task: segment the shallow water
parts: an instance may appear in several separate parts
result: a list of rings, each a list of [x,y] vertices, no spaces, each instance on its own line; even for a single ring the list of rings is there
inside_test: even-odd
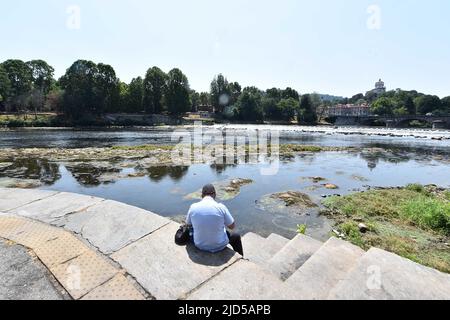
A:
[[[277,175],[263,176],[260,171],[261,165],[244,164],[225,166],[199,164],[183,167],[156,167],[149,169],[143,177],[125,178],[136,171],[132,168],[121,169],[124,177],[112,182],[97,181],[92,168],[75,169],[66,163],[56,163],[35,159],[10,159],[13,168],[23,169],[19,175],[13,177],[0,167],[0,179],[11,178],[24,178],[39,179],[44,182],[43,189],[73,192],[112,199],[140,207],[178,220],[183,218],[193,200],[186,200],[185,196],[200,189],[204,184],[235,178],[248,178],[254,180],[252,184],[242,187],[239,195],[235,198],[224,202],[235,216],[241,233],[254,232],[267,237],[270,233],[278,233],[290,238],[294,237],[297,224],[308,224],[308,234],[324,240],[330,230],[330,222],[314,213],[306,216],[305,212],[282,212],[274,213],[260,208],[259,200],[266,195],[291,190],[308,194],[318,205],[324,196],[338,194],[342,195],[376,186],[384,187],[401,186],[410,183],[435,184],[444,187],[450,187],[450,142],[446,140],[440,141],[407,137],[399,138],[394,137],[293,132],[281,134],[281,142],[328,146],[351,146],[377,149],[373,151],[307,153],[281,162]],[[47,147],[77,148],[82,147],[101,147],[119,145],[166,144],[170,142],[171,128],[161,129],[126,131],[80,131],[52,130],[0,132],[0,148]],[[325,183],[336,184],[340,189],[330,191],[324,187]],[[316,183],[310,177],[322,177],[327,180]]]

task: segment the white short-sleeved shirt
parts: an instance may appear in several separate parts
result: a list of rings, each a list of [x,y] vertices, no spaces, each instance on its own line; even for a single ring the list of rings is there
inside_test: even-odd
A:
[[[226,227],[231,225],[234,223],[234,219],[225,205],[218,203],[211,197],[207,196],[200,202],[192,205],[188,213],[186,223],[193,226],[194,232],[194,242],[196,247],[201,250],[215,253],[223,250],[230,243],[226,233]]]

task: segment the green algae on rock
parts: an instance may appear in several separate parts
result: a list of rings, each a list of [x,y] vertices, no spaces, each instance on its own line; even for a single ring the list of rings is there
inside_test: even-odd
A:
[[[212,184],[216,187],[217,199],[221,201],[227,201],[233,199],[239,195],[242,187],[253,183],[253,180],[247,179],[238,178],[236,179],[231,179],[223,181],[215,182]],[[196,192],[189,194],[184,197],[185,200],[197,200],[201,199],[202,194],[202,190],[197,190]]]
[[[302,215],[306,214],[310,214],[317,211],[318,205],[312,201],[310,197],[306,194],[300,192],[294,191],[285,191],[287,192],[282,192],[263,196],[257,203],[257,207],[258,209],[276,214],[288,213]]]

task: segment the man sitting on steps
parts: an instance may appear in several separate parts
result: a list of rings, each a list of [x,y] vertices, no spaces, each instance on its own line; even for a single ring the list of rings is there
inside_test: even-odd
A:
[[[225,205],[216,202],[216,191],[213,185],[209,184],[202,188],[202,201],[191,206],[187,216],[186,224],[193,227],[193,239],[196,247],[200,250],[215,253],[222,251],[230,244],[236,252],[243,256],[243,250],[240,234],[232,234],[225,229],[228,228],[232,231],[236,227],[234,219]]]

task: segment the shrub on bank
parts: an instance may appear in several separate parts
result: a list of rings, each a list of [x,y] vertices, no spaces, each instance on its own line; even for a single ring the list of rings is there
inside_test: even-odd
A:
[[[402,219],[409,221],[421,228],[429,228],[433,230],[438,231],[450,236],[450,204],[430,197],[421,196],[414,199],[408,200],[403,203],[399,206],[399,214]]]

